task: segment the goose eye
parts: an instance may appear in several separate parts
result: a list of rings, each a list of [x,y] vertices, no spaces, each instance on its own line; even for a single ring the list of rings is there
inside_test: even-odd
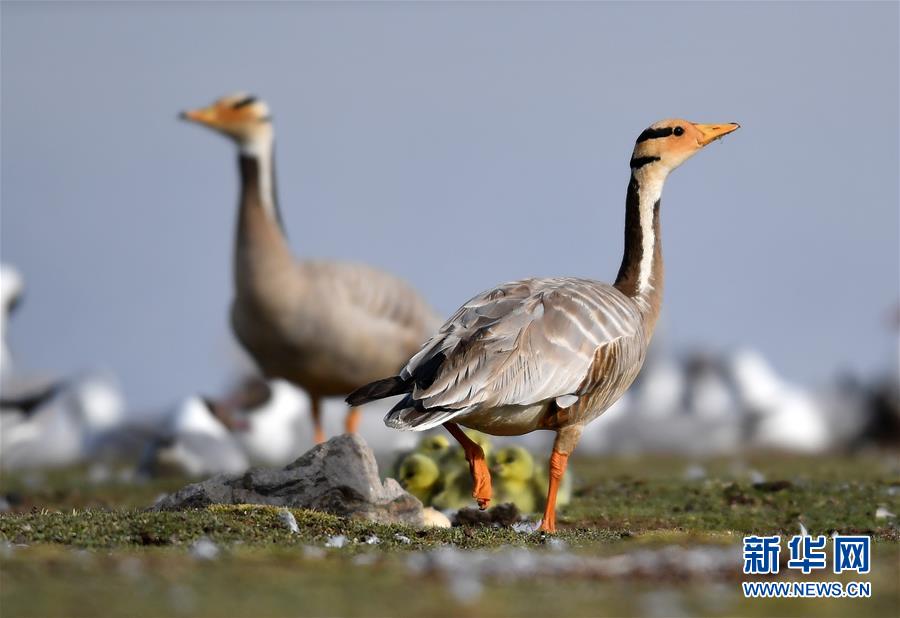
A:
[[[680,136],[684,134],[684,128],[680,126],[676,126],[673,131],[674,135],[676,136]]]

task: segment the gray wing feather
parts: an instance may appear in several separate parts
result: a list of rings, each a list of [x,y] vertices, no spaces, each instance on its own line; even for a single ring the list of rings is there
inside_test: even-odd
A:
[[[343,309],[354,313],[362,320],[380,321],[417,334],[422,332],[420,341],[440,327],[440,320],[432,309],[415,289],[402,279],[380,270],[361,263],[330,261],[310,261],[303,264],[321,287],[330,290],[330,304],[339,303]]]
[[[619,339],[642,335],[640,313],[636,305],[612,286],[591,280],[568,278],[524,280],[507,284],[474,297],[456,312],[410,361],[400,374],[403,379],[415,377],[418,369],[440,354],[445,357],[429,384],[416,384],[411,395],[419,409],[461,410],[477,406],[531,405],[551,398],[571,394],[580,395],[594,387],[588,381],[597,350]]]

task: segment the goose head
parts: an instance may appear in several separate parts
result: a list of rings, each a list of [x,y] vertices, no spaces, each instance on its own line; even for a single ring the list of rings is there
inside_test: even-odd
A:
[[[206,107],[185,111],[179,115],[183,119],[210,128],[231,139],[243,148],[250,148],[258,144],[265,144],[271,141],[273,133],[269,108],[265,102],[245,92],[238,92],[221,98]]]
[[[631,168],[637,173],[653,172],[667,174],[679,166],[707,145],[738,129],[741,126],[736,123],[714,124],[698,124],[682,119],[668,119],[655,123],[643,131],[637,139],[631,162]]]

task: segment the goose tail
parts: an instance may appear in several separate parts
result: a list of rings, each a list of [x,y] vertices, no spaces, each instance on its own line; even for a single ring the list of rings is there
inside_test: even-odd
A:
[[[452,419],[452,418],[466,411],[457,409],[439,408],[424,409],[421,403],[413,399],[412,395],[407,395],[394,406],[387,414],[384,419],[385,425],[391,428],[410,431],[426,431]]]
[[[355,390],[348,395],[345,400],[350,406],[358,406],[373,401],[409,392],[411,389],[411,385],[409,381],[404,380],[399,376],[394,376],[370,383]]]

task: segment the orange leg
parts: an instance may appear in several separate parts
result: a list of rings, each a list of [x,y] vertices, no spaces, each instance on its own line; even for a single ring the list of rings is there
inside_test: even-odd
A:
[[[346,433],[357,433],[361,417],[360,410],[358,407],[351,407],[348,411],[345,421],[345,429]]]
[[[314,428],[314,439],[316,444],[322,444],[325,440],[325,435],[322,427],[321,414],[320,399],[317,397],[311,397],[311,412]]]
[[[540,529],[546,532],[552,533],[556,531],[556,522],[555,511],[557,494],[559,486],[565,472],[569,455],[568,453],[563,453],[554,448],[550,460],[550,476],[547,500],[545,510]]]
[[[456,424],[447,422],[443,425],[461,445],[465,453],[473,480],[473,496],[482,510],[487,508],[490,502],[492,494],[491,478],[482,448],[468,437]]]

